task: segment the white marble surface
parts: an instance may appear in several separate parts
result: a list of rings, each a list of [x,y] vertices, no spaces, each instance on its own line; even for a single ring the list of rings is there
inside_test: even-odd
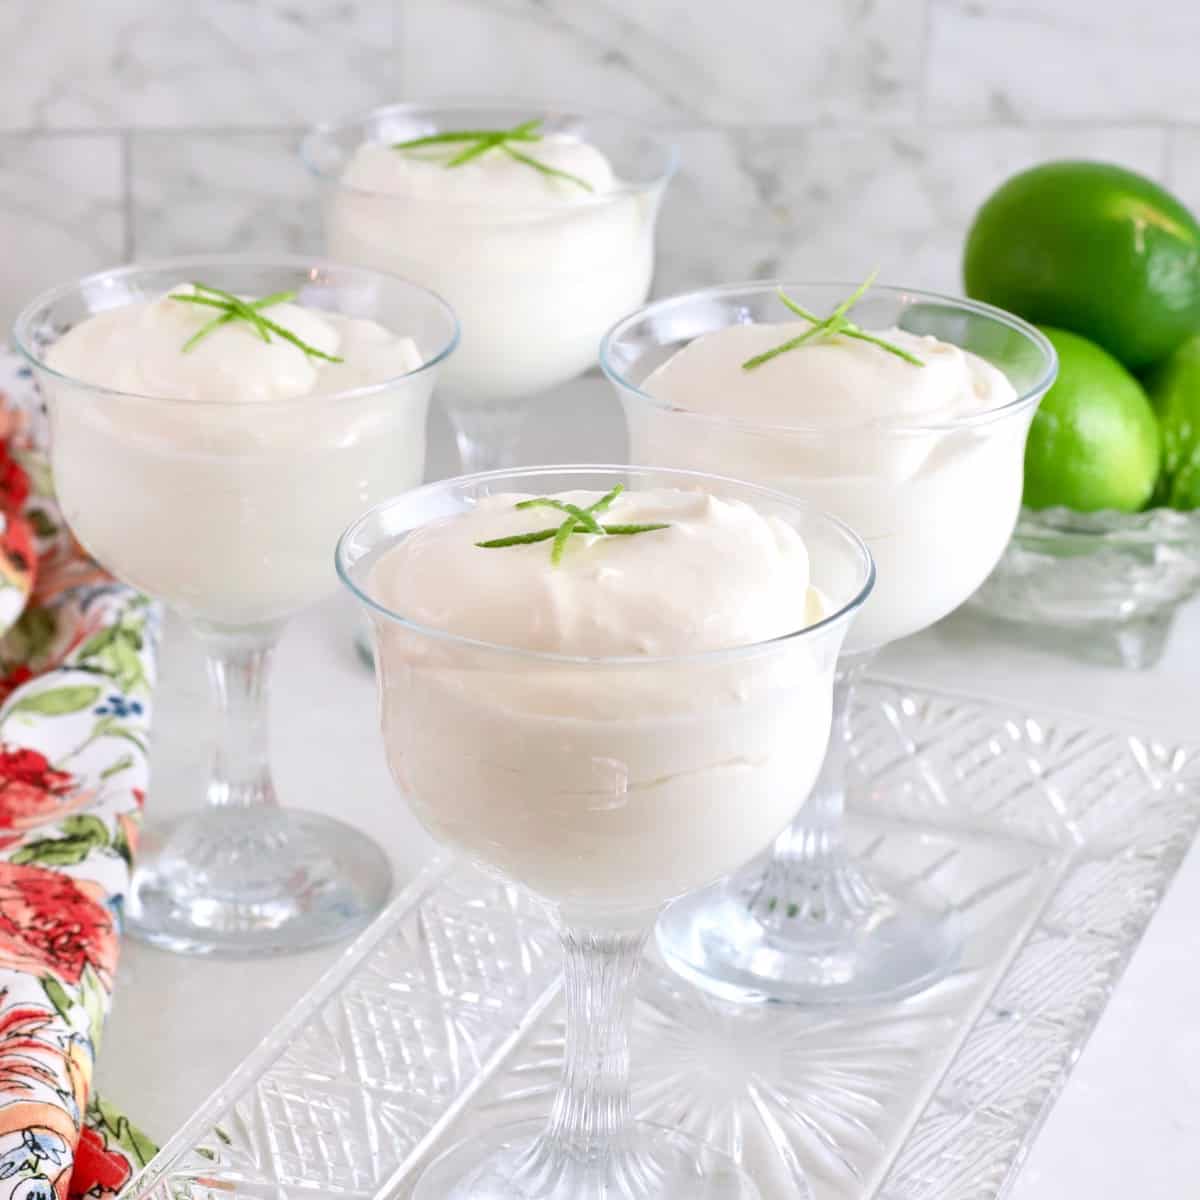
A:
[[[1191,854],[1038,1142],[1013,1194],[1016,1200],[1127,1200],[1128,1196],[1168,1197],[1200,1171],[1200,972],[1194,971],[1194,915],[1200,906],[1200,853]],[[179,959],[131,942],[123,952],[116,1002],[99,1068],[98,1085],[164,1139],[205,1098],[334,958],[336,949],[254,964]],[[430,846],[399,800],[389,780],[375,728],[373,684],[351,649],[354,611],[340,595],[298,620],[281,647],[272,702],[278,784],[288,803],[336,812],[387,846],[401,881],[423,862]],[[1195,663],[1200,660],[1200,605],[1182,614],[1160,666],[1142,674],[1089,666],[1029,649],[959,613],[934,629],[884,651],[879,670],[913,682],[1049,709],[1091,714],[1179,740],[1200,740]],[[172,813],[196,802],[188,783],[202,766],[206,724],[201,664],[196,644],[171,625],[157,700],[151,815]],[[524,460],[622,457],[624,429],[606,384],[591,378],[534,407],[523,447]],[[444,423],[434,423],[430,474],[443,474],[453,463]]]
[[[1176,127],[1168,132],[1165,181],[1193,211],[1200,211],[1200,127]]]
[[[1188,1],[1147,5],[1131,4],[1121,0],[930,0],[926,68],[927,112],[950,120],[1049,121],[1132,120],[1142,122],[1184,122],[1200,120],[1200,89],[1196,85],[1195,53],[1200,37],[1200,6]]]
[[[305,124],[394,100],[470,93],[625,112],[669,125],[679,135],[685,161],[664,213],[659,291],[771,271],[853,277],[878,263],[887,279],[956,289],[961,238],[977,205],[1007,174],[1048,157],[1083,156],[1112,160],[1159,177],[1200,208],[1200,95],[1190,63],[1200,26],[1196,0],[1160,0],[1151,13],[1105,0],[852,0],[824,5],[765,0],[733,10],[719,0],[604,0],[213,0],[198,6],[178,0],[6,0],[0,10],[6,69],[0,73],[0,236],[7,268],[0,275],[0,324],[40,286],[127,258],[222,250],[319,250],[314,188],[293,153]]]
[[[1166,165],[1166,134],[1153,128],[1120,126],[1068,129],[923,127],[695,130],[680,132],[682,170],[668,192],[659,229],[660,260],[656,289],[663,294],[698,285],[780,275],[798,278],[859,279],[878,266],[882,278],[912,286],[961,292],[960,268],[963,239],[975,211],[990,192],[1012,173],[1049,158],[1100,156],[1158,178]]]
[[[693,128],[676,130],[684,164],[668,192],[659,228],[658,294],[717,282],[783,273],[799,277],[858,278],[878,266],[884,279],[958,292],[961,244],[974,211],[988,192],[1011,173],[1048,158],[1079,155],[1103,158],[1176,183],[1181,195],[1200,201],[1200,130],[1126,126],[943,128]],[[321,252],[317,188],[298,158],[298,131],[137,131],[124,135],[0,135],[0,235],[6,247],[6,269],[0,276],[0,322],[7,325],[23,302],[44,286],[133,257],[144,259],[217,250]]]
[[[648,3],[626,0],[584,4],[576,0],[403,0],[401,73],[407,90],[417,95],[478,94],[483,90],[515,95],[554,96],[557,103],[588,105],[659,120],[721,123],[792,124],[843,119],[901,121],[916,115],[922,65],[925,0],[896,0],[798,5],[795,0],[757,0],[734,11],[725,3]],[[446,47],[446,54],[430,53],[430,47]]]
[[[315,251],[319,246],[317,190],[299,155],[300,134],[287,131],[246,132],[138,131],[129,136],[131,186],[129,215],[134,236],[133,255],[140,259],[211,252],[215,249],[266,253]]]
[[[388,0],[204,0],[204,4],[173,0],[6,0],[0,7],[0,42],[5,46],[5,69],[0,74],[0,125],[8,129],[42,128],[53,129],[161,127],[255,128],[300,124],[321,119],[330,112],[369,106],[399,88],[395,42],[398,8]]]
[[[25,302],[44,289],[75,276],[119,263],[126,254],[123,206],[123,161],[121,137],[110,134],[72,135],[45,137],[0,134],[0,241],[4,254],[0,277],[0,327],[6,331]]]

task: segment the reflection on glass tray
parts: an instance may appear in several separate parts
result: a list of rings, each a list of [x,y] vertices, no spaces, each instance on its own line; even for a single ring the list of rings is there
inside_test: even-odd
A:
[[[988,1200],[1005,1192],[1195,833],[1200,815],[1200,747],[1166,744],[1071,717],[1038,715],[1009,707],[873,681],[860,689],[852,750],[858,776],[854,833],[859,850],[936,882],[966,908],[968,952],[955,975],[917,998],[872,1009],[805,1012],[775,1007],[735,1008],[701,995],[651,962],[644,975],[634,1051],[636,1103],[645,1115],[698,1132],[751,1165],[765,1199]],[[422,1163],[449,1138],[493,1122],[546,1112],[557,1075],[563,1035],[556,942],[535,903],[461,864],[439,862],[422,873],[172,1140],[126,1194],[134,1198],[331,1196],[404,1198]]]

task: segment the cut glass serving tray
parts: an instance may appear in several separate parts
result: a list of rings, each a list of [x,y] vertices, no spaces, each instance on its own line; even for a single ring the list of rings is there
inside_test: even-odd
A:
[[[921,996],[877,1008],[800,1011],[778,1007],[736,1008],[704,996],[650,961],[644,974],[634,1040],[635,1103],[644,1115],[697,1132],[749,1165],[766,1200],[983,1200],[1004,1195],[1179,864],[1200,822],[1200,747],[1162,742],[1072,716],[1050,715],[882,682],[868,682],[857,695],[852,752],[857,777],[853,831],[859,852],[931,879],[962,905],[968,949],[953,976]],[[463,864],[442,860],[423,871],[168,1144],[125,1193],[134,1200],[214,1200],[218,1197],[405,1197],[424,1162],[448,1141],[493,1123],[547,1113],[558,1071],[563,1035],[557,943],[535,902]]]

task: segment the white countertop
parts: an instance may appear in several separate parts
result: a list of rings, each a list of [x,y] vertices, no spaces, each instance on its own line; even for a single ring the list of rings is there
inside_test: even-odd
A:
[[[1013,1200],[1126,1200],[1130,1196],[1163,1197],[1186,1193],[1200,1173],[1200,974],[1195,962],[1196,914],[1200,914],[1200,854],[1192,851],[1028,1159]],[[98,1075],[98,1088],[163,1142],[254,1046],[339,952],[339,948],[261,962],[235,963],[178,958],[127,940]],[[341,595],[297,620],[280,647],[272,705],[277,785],[287,804],[335,812],[372,835],[392,854],[399,883],[421,866],[431,848],[391,785],[376,732],[373,682],[352,649],[355,614]],[[1020,645],[963,613],[884,652],[876,670],[919,684],[1128,722],[1165,738],[1200,741],[1200,604],[1181,612],[1162,662],[1150,672],[1128,672],[1078,663]],[[171,621],[161,659],[149,819],[199,804],[198,792],[208,726],[203,670],[198,647]],[[605,384],[590,378],[556,399],[532,406],[522,456],[527,462],[623,457],[623,429]],[[453,459],[443,423],[436,421],[430,456],[430,476],[446,474]]]

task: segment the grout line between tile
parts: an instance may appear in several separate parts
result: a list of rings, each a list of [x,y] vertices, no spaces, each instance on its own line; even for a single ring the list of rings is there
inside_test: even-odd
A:
[[[1097,117],[1093,118],[1057,118],[1041,120],[1001,121],[992,119],[931,117],[927,116],[890,119],[801,120],[788,122],[723,122],[679,119],[657,122],[657,127],[668,132],[695,132],[706,131],[736,133],[753,132],[761,134],[792,130],[809,130],[856,133],[883,132],[914,127],[981,132],[1012,129],[1056,131],[1107,128],[1158,130],[1200,129],[1200,121],[1170,121],[1166,119]],[[30,127],[0,131],[0,141],[9,138],[26,139],[113,136],[201,136],[220,137],[302,135],[311,126],[286,123],[275,125],[243,126],[86,126],[50,129]]]
[[[1167,186],[1171,185],[1178,147],[1177,142],[1178,133],[1182,127],[1168,124],[1164,126],[1164,135],[1159,177]]]
[[[920,130],[972,133],[1015,131],[1056,133],[1077,130],[1138,130],[1165,133],[1200,129],[1200,121],[1173,121],[1145,119],[1116,120],[1111,118],[1082,119],[1076,118],[1036,121],[1005,121],[923,117],[899,120],[790,121],[785,124],[766,124],[754,121],[721,122],[711,121],[659,121],[658,127],[661,132],[683,134],[708,133],[744,134],[754,133],[764,138],[795,132],[839,133],[856,134]],[[207,137],[237,139],[241,137],[301,137],[311,126],[301,125],[222,126],[192,125],[174,127],[162,126],[90,127],[62,128],[58,130],[27,128],[20,130],[0,130],[0,144],[8,139],[30,140],[40,138],[119,137],[127,144],[133,137]]]
[[[255,136],[304,133],[311,127],[306,124],[282,123],[271,125],[226,126],[191,125],[179,126],[156,125],[134,126],[80,126],[47,128],[34,126],[6,129],[0,128],[0,138],[46,138],[50,139],[123,135],[132,136],[148,135]]]
[[[917,81],[916,109],[916,120],[918,124],[925,125],[928,119],[930,89],[931,35],[933,20],[933,9],[937,0],[924,0],[922,12],[922,25],[919,70]]]
[[[133,262],[136,248],[135,211],[133,192],[133,157],[132,134],[131,130],[123,130],[120,135],[120,166],[122,197],[123,231],[122,246],[122,262]]]
[[[392,85],[397,96],[404,96],[405,28],[404,13],[404,0],[392,0],[392,37],[393,75],[389,76],[389,81]]]

